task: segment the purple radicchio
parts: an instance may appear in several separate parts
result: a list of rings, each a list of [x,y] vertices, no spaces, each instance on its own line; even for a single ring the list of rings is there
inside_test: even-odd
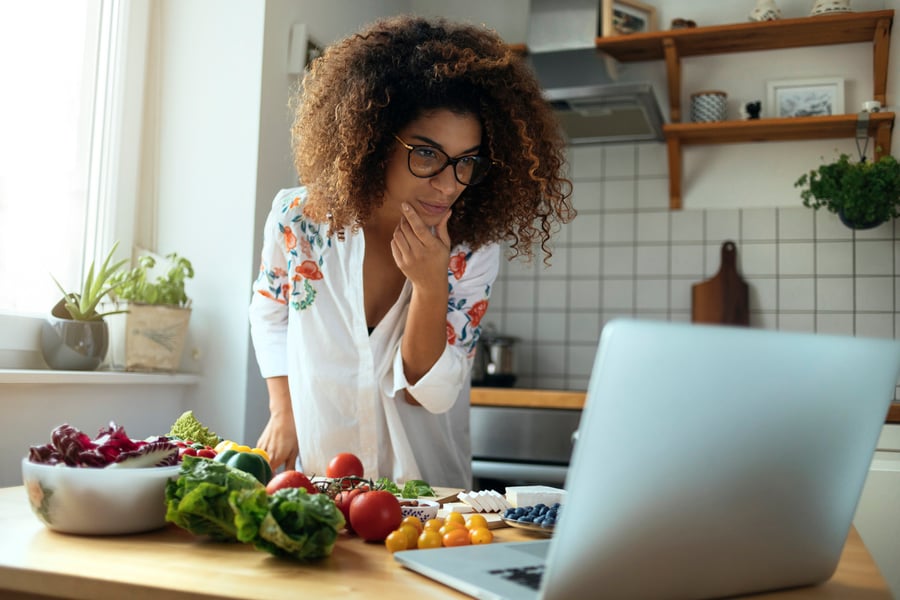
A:
[[[93,440],[86,434],[67,424],[60,425],[51,433],[51,444],[31,447],[29,453],[29,461],[45,464],[55,464],[64,463],[69,466],[101,468],[116,464],[120,467],[147,467],[173,465],[178,463],[178,446],[164,438],[152,438],[148,441],[136,440],[131,439],[122,427],[110,421],[109,426],[100,430],[97,437]]]

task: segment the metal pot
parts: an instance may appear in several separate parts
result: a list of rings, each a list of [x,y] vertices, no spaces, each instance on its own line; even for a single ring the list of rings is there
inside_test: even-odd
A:
[[[477,347],[473,368],[472,379],[474,385],[497,387],[512,387],[516,382],[514,347],[518,339],[510,336],[498,335],[489,325],[482,334]]]

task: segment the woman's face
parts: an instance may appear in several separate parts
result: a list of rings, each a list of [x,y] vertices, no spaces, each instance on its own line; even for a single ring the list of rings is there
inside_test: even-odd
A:
[[[436,175],[424,178],[413,175],[409,168],[409,150],[393,137],[393,148],[389,152],[385,184],[385,201],[378,212],[380,217],[392,222],[398,222],[402,213],[401,206],[404,201],[410,204],[426,225],[431,226],[438,224],[466,187],[455,178],[453,165],[449,165]],[[394,134],[406,144],[412,146],[427,146],[443,152],[452,159],[479,154],[481,149],[482,127],[477,118],[470,114],[459,114],[446,109],[437,109],[425,113]]]

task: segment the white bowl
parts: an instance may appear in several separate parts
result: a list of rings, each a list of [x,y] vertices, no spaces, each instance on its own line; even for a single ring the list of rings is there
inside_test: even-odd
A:
[[[407,506],[401,504],[401,508],[403,517],[414,516],[420,519],[423,524],[430,519],[436,518],[440,506],[438,502],[418,499],[417,506]],[[408,499],[399,499],[401,503]]]
[[[166,525],[165,489],[167,480],[177,478],[181,466],[138,468],[85,468],[34,463],[25,457],[22,462],[22,474],[30,505],[40,520],[50,529],[67,533],[101,535],[136,533],[160,528]]]

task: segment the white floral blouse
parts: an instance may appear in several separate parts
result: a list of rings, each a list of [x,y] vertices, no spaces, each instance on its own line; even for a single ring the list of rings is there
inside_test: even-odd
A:
[[[361,458],[368,478],[389,477],[398,482],[422,478],[434,486],[471,487],[471,448],[469,434],[469,388],[472,361],[491,290],[499,268],[500,247],[493,243],[474,252],[462,245],[452,249],[448,273],[447,346],[435,365],[413,386],[405,379],[400,349],[412,287],[407,280],[398,300],[370,335],[364,313],[362,274],[365,240],[362,231],[345,230],[345,241],[327,237],[328,224],[312,222],[301,213],[307,190],[301,187],[278,192],[265,226],[261,264],[249,310],[253,344],[262,377],[288,376],[300,450],[299,468],[308,474],[324,475],[327,462],[339,452],[352,452]],[[421,406],[409,405],[402,390],[409,389]]]

